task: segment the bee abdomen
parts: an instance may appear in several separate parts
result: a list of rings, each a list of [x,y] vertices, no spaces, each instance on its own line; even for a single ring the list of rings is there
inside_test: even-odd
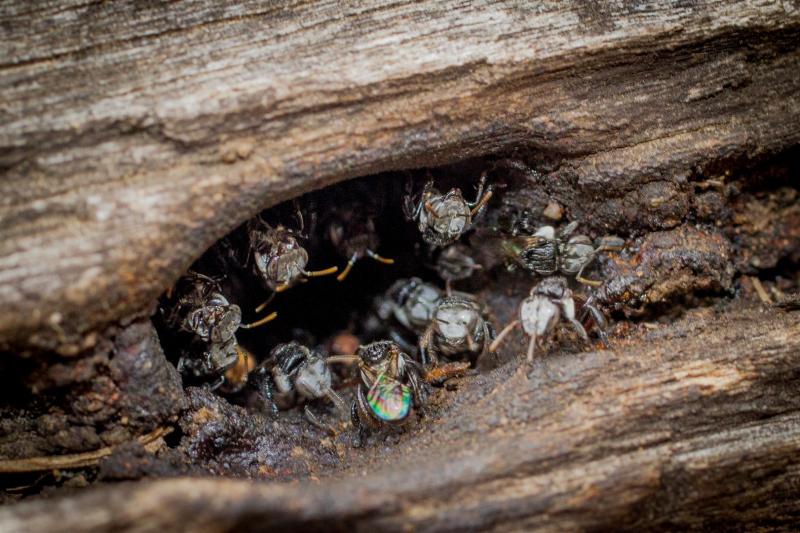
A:
[[[549,241],[526,249],[521,252],[519,256],[520,261],[526,269],[541,275],[550,275],[556,273],[558,269],[558,251],[555,242]]]

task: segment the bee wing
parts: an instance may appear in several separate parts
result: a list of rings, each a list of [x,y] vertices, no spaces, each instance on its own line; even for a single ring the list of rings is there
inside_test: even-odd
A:
[[[409,387],[381,373],[375,380],[369,389],[366,396],[367,402],[375,415],[379,418],[386,421],[396,421],[404,419],[409,413],[411,401],[411,392]]]
[[[550,242],[554,242],[554,240],[541,236],[516,236],[507,238],[501,239],[500,244],[503,254],[509,259],[519,262],[524,251],[541,246]]]

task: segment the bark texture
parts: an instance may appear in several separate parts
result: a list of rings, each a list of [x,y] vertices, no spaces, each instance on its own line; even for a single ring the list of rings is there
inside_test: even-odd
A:
[[[794,392],[800,383],[800,325],[798,314],[753,308],[742,311],[699,310],[672,324],[640,329],[638,341],[620,341],[616,349],[540,358],[532,367],[509,364],[486,376],[464,382],[437,417],[420,423],[395,447],[350,451],[350,466],[334,478],[298,484],[270,484],[220,479],[177,479],[100,488],[55,501],[30,502],[0,510],[0,525],[4,531],[151,531],[178,530],[231,531],[239,529],[401,530],[528,529],[556,530],[605,528],[628,530],[679,528],[729,529],[762,526],[790,528],[800,517],[797,489],[800,473],[796,455],[800,436],[800,399]]]
[[[592,191],[684,175],[705,162],[732,156],[747,157],[793,145],[800,139],[799,12],[796,2],[722,1],[626,3],[556,2],[533,6],[514,2],[341,4],[337,2],[266,6],[256,1],[223,6],[200,0],[181,4],[6,2],[0,10],[4,30],[0,46],[0,124],[0,225],[4,233],[0,248],[0,345],[13,350],[56,349],[67,356],[83,350],[99,329],[128,315],[147,312],[157,296],[210,244],[259,210],[292,195],[350,177],[388,169],[439,164],[518,146],[553,155],[574,187]]]
[[[800,519],[798,447],[800,440],[800,323],[798,312],[740,305],[752,295],[745,276],[800,260],[796,177],[762,172],[763,183],[724,180],[779,152],[795,158],[800,136],[800,13],[797,2],[656,0],[652,2],[418,2],[265,4],[260,2],[48,2],[40,0],[0,5],[0,351],[0,382],[24,392],[1,408],[0,454],[6,459],[103,452],[98,481],[201,471],[268,479],[308,477],[302,484],[253,483],[228,479],[175,479],[102,487],[52,501],[30,501],[0,510],[0,529],[32,531],[234,530],[238,528],[493,529],[789,527]],[[534,163],[536,170],[508,165],[514,188],[486,215],[495,223],[557,200],[569,220],[580,220],[595,233],[623,231],[631,248],[603,265],[608,280],[599,302],[633,307],[668,303],[691,293],[743,290],[737,303],[696,310],[671,322],[618,325],[613,350],[554,355],[519,367],[520,337],[501,356],[502,365],[436,391],[429,418],[364,451],[289,424],[256,417],[203,389],[183,390],[148,321],[158,297],[215,241],[265,207],[338,181],[388,170],[449,164],[490,154],[509,154]],[[487,287],[484,294],[501,324],[530,285]],[[155,441],[168,460],[155,460],[141,438],[176,427],[172,442]]]

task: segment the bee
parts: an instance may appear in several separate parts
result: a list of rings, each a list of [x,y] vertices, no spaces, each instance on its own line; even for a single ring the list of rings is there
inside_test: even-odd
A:
[[[475,202],[467,202],[459,188],[453,188],[444,194],[435,188],[433,180],[427,181],[419,199],[415,202],[411,194],[407,195],[404,199],[404,211],[408,219],[416,221],[424,241],[433,246],[445,246],[454,242],[471,227],[473,221],[493,195],[491,186],[485,187],[486,176],[484,172],[480,179]]]
[[[380,243],[380,238],[377,232],[374,215],[369,208],[359,209],[354,207],[335,209],[332,219],[327,226],[327,234],[330,242],[335,249],[348,260],[346,266],[337,276],[337,280],[341,282],[347,277],[356,262],[366,256],[378,262],[389,265],[394,263],[393,259],[383,257],[375,252]]]
[[[221,392],[228,394],[234,394],[242,390],[248,382],[249,373],[255,369],[255,359],[247,350],[240,345],[237,345],[237,360],[225,370],[223,374],[224,380],[220,387]]]
[[[337,272],[338,268],[334,266],[322,270],[314,271],[306,270],[309,259],[308,251],[300,244],[300,239],[305,238],[303,234],[304,224],[302,214],[298,209],[297,214],[299,225],[299,230],[294,230],[280,224],[273,227],[260,218],[250,224],[249,236],[250,246],[254,261],[256,273],[268,288],[274,292],[281,292],[308,278],[330,275]]]
[[[237,330],[241,328],[248,329],[260,326],[276,318],[277,314],[272,313],[255,322],[248,324],[242,324],[242,315],[241,308],[237,305],[229,302],[223,294],[218,280],[196,272],[191,272],[176,284],[181,288],[176,303],[167,317],[167,322],[184,330],[192,333],[202,340],[209,343],[224,343],[234,337]]]
[[[490,347],[490,351],[496,351],[507,335],[515,328],[520,325],[530,339],[527,352],[527,360],[531,363],[536,349],[554,329],[562,318],[568,321],[583,340],[589,344],[589,338],[583,326],[575,317],[575,306],[572,292],[565,277],[561,276],[553,276],[545,278],[531,289],[529,296],[523,300],[519,308],[518,317],[507,325],[499,334]],[[584,313],[591,313],[599,332],[604,345],[608,346],[607,335],[605,331],[607,324],[605,317],[590,301],[584,304]]]
[[[220,387],[225,381],[225,373],[235,365],[240,358],[246,357],[239,346],[235,335],[239,328],[248,329],[258,327],[276,318],[277,313],[272,313],[250,324],[242,324],[242,315],[240,306],[229,302],[222,292],[219,281],[200,273],[190,272],[186,277],[180,280],[177,285],[179,289],[175,304],[166,318],[168,324],[177,325],[182,330],[192,333],[194,338],[189,347],[180,358],[177,367],[181,373],[204,379],[213,378],[212,389]]]
[[[414,408],[422,411],[425,400],[425,392],[417,363],[401,350],[397,344],[391,341],[378,341],[367,345],[360,346],[354,355],[331,356],[327,360],[328,364],[337,363],[357,364],[361,383],[357,387],[355,400],[351,408],[351,419],[356,431],[353,444],[356,448],[361,446],[370,429],[377,429],[386,424],[401,424],[405,422]]]
[[[473,275],[476,270],[482,269],[482,266],[475,261],[472,256],[468,247],[462,244],[455,243],[441,250],[436,260],[434,267],[439,276],[445,281],[446,294],[450,295],[452,291],[451,285],[453,281],[457,281],[467,279]]]
[[[292,342],[277,345],[270,353],[270,357],[251,374],[249,384],[266,400],[275,413],[278,407],[289,408],[300,403],[304,403],[304,415],[311,424],[332,433],[333,429],[319,420],[310,407],[308,402],[325,398],[332,402],[342,417],[346,418],[348,409],[345,402],[332,388],[332,374],[324,358],[318,353],[292,340]]]
[[[398,279],[386,292],[382,297],[376,298],[375,302],[377,318],[381,327],[380,335],[389,338],[400,346],[403,352],[417,356],[416,337],[422,333],[430,322],[434,311],[443,296],[442,292],[439,288],[416,277]],[[415,335],[415,339],[409,339],[406,331]],[[402,328],[397,328],[393,322],[399,323]]]
[[[541,276],[550,276],[558,273],[575,277],[576,281],[586,285],[597,287],[603,282],[589,279],[584,276],[584,272],[600,252],[622,249],[624,241],[616,236],[607,236],[601,239],[598,246],[594,246],[590,238],[585,235],[571,235],[579,224],[574,221],[558,232],[551,226],[542,226],[531,236],[510,237],[501,241],[501,248],[507,260],[511,262],[511,268],[518,266],[528,271]]]
[[[416,277],[399,279],[386,291],[386,298],[382,301],[382,305],[379,309],[379,315],[384,320],[392,316],[403,326],[412,332],[418,335],[422,333],[430,322],[434,312],[443,295],[439,288]]]
[[[419,353],[422,364],[427,367],[429,363],[438,366],[440,354],[449,357],[466,354],[473,364],[486,352],[494,336],[494,331],[491,325],[483,316],[483,308],[472,295],[459,292],[443,297],[434,310],[429,324],[419,339]]]
[[[232,337],[226,341],[217,343],[194,343],[180,358],[177,365],[177,369],[183,376],[190,375],[196,379],[207,380],[214,380],[209,383],[210,390],[216,390],[226,383],[226,375],[241,359],[246,357],[238,345],[236,338]],[[234,384],[230,392],[237,388],[239,384]]]

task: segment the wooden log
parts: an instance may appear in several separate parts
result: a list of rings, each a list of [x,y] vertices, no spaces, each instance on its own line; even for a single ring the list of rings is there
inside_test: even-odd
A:
[[[273,484],[221,479],[179,479],[116,485],[54,500],[33,501],[0,510],[0,528],[5,531],[229,531],[237,529],[297,530],[520,530],[697,528],[710,529],[791,528],[800,516],[797,488],[800,477],[797,449],[800,438],[800,398],[793,392],[800,383],[800,313],[768,312],[752,307],[743,311],[698,310],[670,325],[643,327],[611,350],[540,357],[532,367],[508,365],[497,370],[498,375],[466,382],[446,416],[420,422],[413,435],[390,452],[384,447],[352,451],[351,466],[333,478],[298,484]]]
[[[389,2],[367,6],[332,2],[275,7],[247,1],[225,6],[205,0],[141,8],[138,3],[33,2],[0,5],[0,229],[0,350],[85,354],[134,315],[149,315],[156,298],[213,242],[264,207],[340,180],[385,170],[432,166],[514,149],[550,161],[548,176],[600,201],[641,191],[641,212],[631,220],[609,208],[597,225],[610,228],[632,224],[643,231],[675,228],[689,217],[681,190],[650,223],[647,203],[708,163],[746,160],[794,147],[800,139],[800,8],[757,0],[604,4],[569,1],[532,6],[523,3]],[[612,350],[543,358],[527,372],[509,364],[465,383],[444,411],[421,423],[397,447],[344,451],[347,467],[319,484],[281,485],[229,480],[165,480],[107,487],[52,501],[33,501],[0,510],[1,530],[53,531],[262,528],[526,529],[762,526],[787,527],[798,520],[798,376],[798,314],[749,309],[724,313],[700,311],[671,326],[637,327]],[[689,261],[678,274],[698,278],[692,287],[730,287],[733,271],[704,285]],[[772,225],[797,209],[762,203]],[[757,242],[762,220],[744,219]],[[567,205],[584,217],[594,214],[588,205]],[[785,241],[797,230],[782,228]]]
[[[440,164],[511,148],[526,148],[557,158],[579,188],[624,183],[631,188],[653,176],[679,176],[710,160],[777,151],[800,140],[799,11],[793,4],[749,0],[605,4],[570,1],[531,6],[525,3],[389,2],[369,6],[326,2],[271,6],[249,1],[223,6],[207,0],[143,8],[136,2],[56,5],[44,1],[5,3],[0,9],[4,32],[0,39],[0,229],[0,350],[56,350],[68,356],[90,347],[97,331],[129,315],[148,313],[154,301],[210,244],[258,211],[298,193],[350,177],[384,170]]]

